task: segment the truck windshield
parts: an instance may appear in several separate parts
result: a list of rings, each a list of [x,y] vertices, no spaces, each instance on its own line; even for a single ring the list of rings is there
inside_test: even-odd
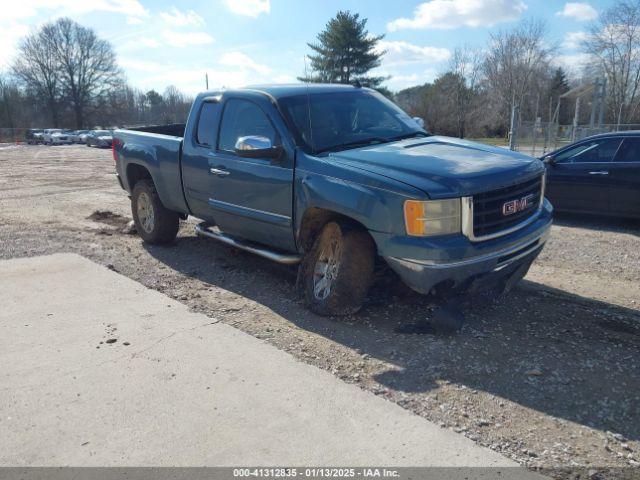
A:
[[[319,153],[347,149],[372,144],[389,142],[411,137],[429,135],[414,120],[394,104],[375,91],[362,89],[356,89],[343,92],[329,92],[305,94],[281,98],[278,102],[288,122],[293,130],[294,137],[299,146],[309,153]]]

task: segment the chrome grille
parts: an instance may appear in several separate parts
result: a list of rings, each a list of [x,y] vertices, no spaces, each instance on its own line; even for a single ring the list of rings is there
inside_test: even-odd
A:
[[[473,211],[473,236],[477,239],[490,238],[507,233],[525,222],[538,213],[541,205],[544,188],[544,179],[542,175],[530,180],[506,187],[474,195],[472,199]],[[529,201],[525,209],[508,214],[504,214],[505,203],[520,200],[527,197]]]

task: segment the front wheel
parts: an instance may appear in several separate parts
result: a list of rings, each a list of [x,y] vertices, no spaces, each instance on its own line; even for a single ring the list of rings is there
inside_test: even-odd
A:
[[[311,250],[307,254],[300,268],[300,280],[306,302],[311,310],[320,315],[346,315],[355,313],[360,309],[373,279],[375,255],[375,245],[366,231],[344,222],[329,222],[323,229],[316,239]]]
[[[145,242],[153,244],[163,244],[172,242],[176,237],[179,227],[179,216],[177,213],[167,209],[162,203],[159,197],[152,181],[148,180],[140,180],[134,187],[131,201],[133,218],[137,231]]]

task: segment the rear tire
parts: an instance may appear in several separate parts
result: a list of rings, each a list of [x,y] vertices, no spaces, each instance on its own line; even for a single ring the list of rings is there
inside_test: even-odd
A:
[[[360,309],[372,282],[375,262],[375,245],[368,233],[345,222],[328,222],[315,240],[312,248],[304,258],[299,271],[299,283],[303,289],[306,303],[312,311],[320,315],[347,315],[355,313]]]
[[[151,180],[143,179],[136,183],[133,189],[131,203],[133,217],[136,229],[142,239],[146,242],[152,244],[164,244],[173,242],[176,237],[179,227],[179,214],[168,209],[163,205]]]

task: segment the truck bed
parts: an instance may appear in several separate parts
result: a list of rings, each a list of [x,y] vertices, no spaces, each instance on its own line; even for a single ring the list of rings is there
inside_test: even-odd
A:
[[[139,127],[135,129],[119,129],[114,132],[114,140],[117,146],[119,160],[116,164],[117,171],[124,183],[125,188],[131,193],[139,167],[146,169],[152,178],[162,202],[168,209],[182,213],[189,213],[183,194],[181,180],[182,176],[180,168],[184,124],[146,127]]]
[[[187,124],[181,123],[177,123],[175,124],[159,125],[155,125],[134,127],[130,127],[126,128],[128,130],[142,132],[153,133],[171,136],[180,137],[184,137],[184,132]]]

